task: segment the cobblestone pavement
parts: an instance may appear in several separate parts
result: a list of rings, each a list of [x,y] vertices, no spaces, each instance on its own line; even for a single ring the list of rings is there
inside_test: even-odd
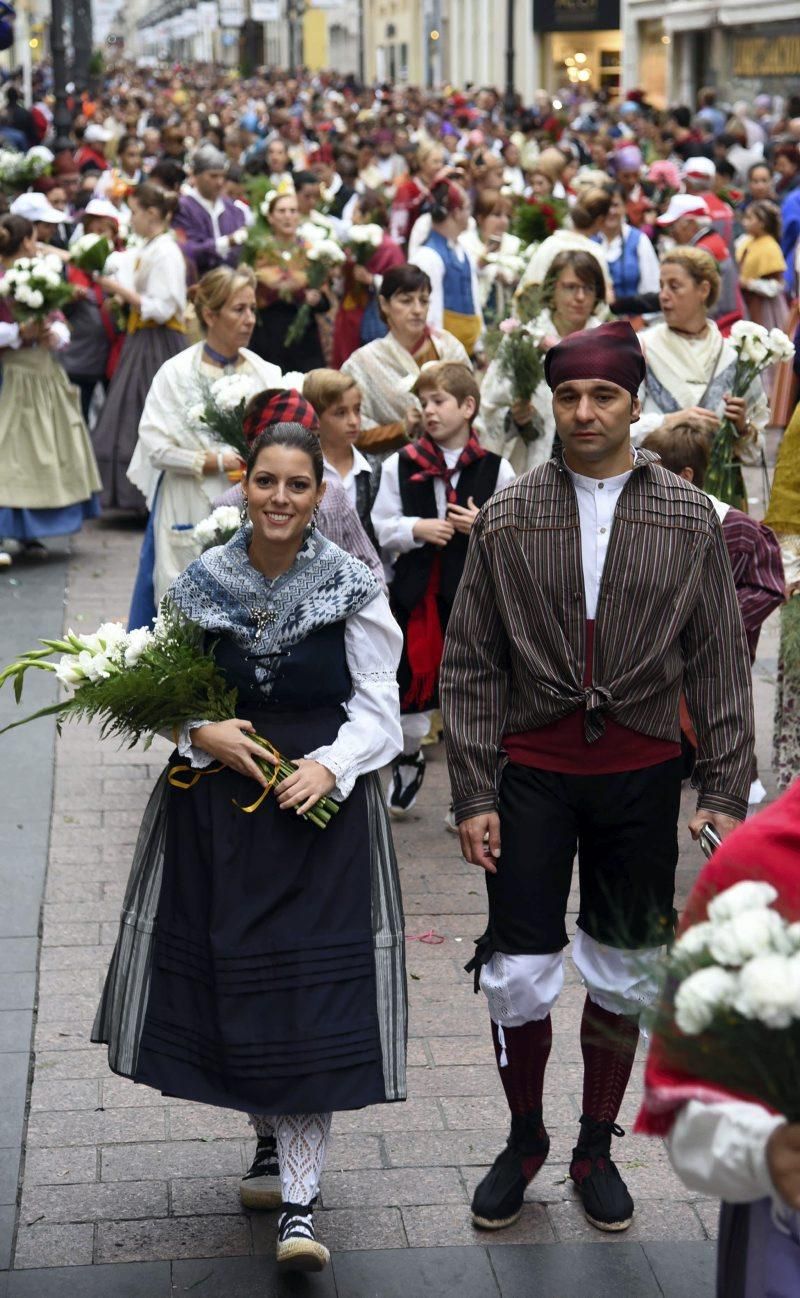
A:
[[[149,752],[119,750],[86,727],[71,727],[56,745],[51,832],[42,928],[32,1082],[9,1294],[43,1294],[43,1281],[26,1289],[22,1273],[30,1269],[173,1261],[171,1291],[160,1269],[135,1268],[144,1288],[117,1287],[129,1268],[94,1270],[99,1284],[59,1287],[58,1293],[126,1295],[170,1292],[273,1293],[249,1282],[218,1288],[212,1259],[242,1259],[235,1274],[250,1277],[257,1256],[274,1252],[275,1217],[241,1210],[236,1185],[253,1152],[248,1125],[242,1115],[165,1098],[108,1072],[104,1049],[89,1044],[89,1032],[117,927],[118,913],[140,815],[169,746],[158,740]],[[687,1191],[671,1171],[661,1142],[630,1135],[620,1142],[619,1163],[637,1204],[635,1221],[623,1240],[588,1227],[567,1180],[567,1165],[580,1111],[581,1068],[578,1028],[584,994],[570,961],[564,993],[554,1013],[554,1047],[547,1076],[545,1112],[553,1153],[530,1189],[520,1223],[489,1242],[469,1226],[470,1193],[507,1134],[507,1112],[493,1062],[486,1009],[463,970],[485,914],[483,877],[463,862],[443,822],[449,795],[442,747],[427,749],[431,765],[418,807],[396,832],[407,918],[410,1021],[408,1102],[336,1116],[318,1220],[319,1235],[337,1252],[349,1251],[355,1271],[345,1288],[337,1268],[338,1292],[352,1295],[437,1292],[433,1272],[419,1289],[400,1284],[403,1254],[392,1254],[394,1281],[377,1287],[356,1278],[362,1251],[428,1249],[432,1260],[443,1246],[482,1246],[450,1250],[453,1259],[468,1257],[455,1293],[495,1293],[502,1273],[514,1293],[512,1253],[503,1261],[508,1244],[603,1243],[628,1258],[636,1242],[652,1245],[647,1284],[594,1292],[645,1295],[679,1291],[650,1287],[658,1241],[669,1241],[691,1272],[692,1247],[714,1235],[717,1205]],[[83,532],[70,565],[65,625],[92,628],[104,618],[125,619],[140,535],[100,523]],[[774,632],[767,629],[756,672],[765,744],[775,655]],[[698,848],[682,843],[679,892],[684,896],[700,864]],[[641,1048],[620,1121],[629,1129],[637,1109],[643,1054]],[[58,630],[50,607],[41,611],[41,632]],[[591,1273],[580,1280],[580,1264],[567,1291],[585,1292]],[[492,1244],[492,1285],[476,1280],[489,1265],[486,1243]],[[435,946],[417,939],[431,929],[445,939]],[[327,1278],[313,1292],[335,1292]],[[568,1293],[543,1287],[544,1298]],[[266,1257],[258,1275],[272,1274]]]

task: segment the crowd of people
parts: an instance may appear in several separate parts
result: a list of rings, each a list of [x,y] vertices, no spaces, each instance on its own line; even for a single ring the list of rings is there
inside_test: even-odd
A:
[[[588,1219],[601,1230],[625,1230],[635,1208],[610,1154],[657,958],[672,927],[680,785],[690,774],[700,796],[693,834],[709,823],[725,838],[763,793],[754,764],[750,672],[762,623],[800,588],[800,371],[788,356],[735,392],[742,322],[795,334],[800,267],[800,99],[728,104],[706,89],[695,105],[655,109],[638,90],[617,104],[568,91],[511,109],[488,88],[437,93],[266,71],[245,81],[208,68],[122,69],[74,105],[73,148],[54,153],[47,96],[27,108],[11,86],[0,131],[0,258],[0,564],[47,559],[46,538],[78,532],[87,518],[137,515],[144,529],[129,626],[148,626],[166,606],[202,626],[242,704],[236,720],[187,724],[171,761],[196,770],[190,798],[160,781],[136,851],[163,869],[152,978],[120,993],[115,962],[105,999],[129,995],[138,1005],[130,1077],[168,1093],[249,1112],[259,1144],[240,1194],[248,1207],[282,1207],[277,1257],[289,1267],[325,1264],[311,1221],[333,1110],[404,1098],[405,1012],[401,897],[378,769],[391,762],[388,813],[409,815],[425,779],[425,745],[446,734],[453,802],[441,812],[467,860],[487,871],[489,924],[470,967],[488,999],[496,1057],[512,1118],[510,1140],[474,1193],[473,1223],[492,1231],[518,1219],[525,1190],[549,1153],[541,1096],[566,940],[564,912],[579,843],[582,903],[573,955],[585,982],[583,1115],[570,1169]],[[800,773],[800,667],[787,629],[780,664],[774,765],[784,788]],[[269,822],[229,811],[251,780],[266,785],[251,732],[263,723],[283,751],[306,754],[267,802]],[[767,429],[779,429],[779,458],[766,523],[750,517],[740,466],[764,466]],[[732,501],[707,493],[722,426],[730,429],[740,491]],[[221,504],[240,512],[231,540],[199,554],[198,526]],[[240,427],[226,442],[208,412],[224,379]],[[293,817],[328,795],[345,809],[322,834]],[[254,888],[267,838],[287,869]],[[116,1050],[119,1024],[101,1010],[95,1031]]]

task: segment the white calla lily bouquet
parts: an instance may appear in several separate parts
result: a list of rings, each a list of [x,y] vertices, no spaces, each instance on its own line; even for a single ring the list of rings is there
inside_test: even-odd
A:
[[[333,270],[345,262],[346,256],[341,247],[331,239],[323,238],[310,246],[306,251],[307,265],[307,290],[318,291],[324,286]],[[299,309],[284,338],[284,346],[288,348],[303,337],[311,317],[311,306],[305,301]]]
[[[52,254],[39,257],[17,259],[0,279],[0,295],[8,299],[15,319],[22,323],[45,319],[52,312],[60,309],[74,298],[74,288],[62,277],[62,264],[59,258]]]
[[[752,321],[739,321],[731,328],[730,341],[737,354],[737,360],[731,392],[732,397],[744,397],[753,383],[768,366],[792,359],[795,346],[784,332],[776,328],[770,330]],[[721,422],[712,444],[705,484],[706,490],[726,503],[740,507],[745,495],[741,466],[736,454],[736,446],[742,436],[727,416]]]
[[[224,544],[232,538],[241,526],[241,515],[239,509],[233,505],[221,505],[214,509],[210,515],[196,524],[193,530],[193,535],[200,552]]]
[[[357,265],[365,265],[381,246],[384,233],[382,228],[374,222],[352,226],[343,245],[346,252]]]
[[[748,879],[719,892],[707,906],[707,917],[688,927],[673,945],[666,962],[664,991],[653,1026],[667,1064],[691,1077],[749,1097],[797,1122],[800,1118],[800,923],[777,911],[778,892],[770,883]]]
[[[237,691],[229,687],[205,641],[203,629],[170,608],[160,614],[152,631],[145,627],[128,631],[114,621],[102,624],[95,633],[77,635],[71,628],[62,639],[41,639],[43,648],[29,651],[0,672],[0,686],[12,679],[16,702],[20,703],[26,672],[36,669],[53,673],[69,693],[59,701],[3,728],[1,734],[40,717],[56,716],[59,730],[64,721],[101,721],[101,738],[117,737],[132,746],[143,739],[147,747],[156,733],[165,732],[176,735],[185,724],[202,717],[207,723],[224,721],[236,717]],[[252,732],[248,736],[275,760],[256,761],[269,783],[252,805],[239,808],[247,813],[257,810],[266,794],[298,768],[264,738]],[[174,788],[189,789],[206,773],[213,774],[221,768],[218,764],[199,771],[173,765],[169,779]],[[324,796],[303,817],[323,829],[340,808],[334,800]]]
[[[246,406],[258,389],[255,381],[246,374],[224,375],[210,383],[203,381],[201,385],[201,400],[189,408],[188,415],[190,420],[201,425],[210,432],[216,441],[234,450],[245,461],[247,457],[248,449],[243,430],[243,419]]]

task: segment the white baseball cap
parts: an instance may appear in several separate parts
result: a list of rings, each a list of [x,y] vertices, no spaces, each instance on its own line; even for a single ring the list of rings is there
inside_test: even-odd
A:
[[[107,143],[113,138],[112,133],[97,123],[92,123],[86,127],[83,138],[86,143]]]
[[[19,215],[33,222],[42,222],[59,224],[67,219],[65,213],[54,208],[50,203],[45,194],[31,191],[23,193],[13,200],[8,211],[13,215]]]
[[[716,166],[712,160],[704,156],[688,157],[681,169],[681,174],[684,179],[711,180],[716,176]]]
[[[681,218],[692,216],[710,218],[710,212],[702,197],[684,194],[675,194],[670,200],[667,210],[657,218],[657,223],[661,226],[667,226],[671,225]]]
[[[95,198],[89,201],[84,211],[84,217],[100,217],[110,219],[119,224],[121,217],[119,210],[108,200]]]

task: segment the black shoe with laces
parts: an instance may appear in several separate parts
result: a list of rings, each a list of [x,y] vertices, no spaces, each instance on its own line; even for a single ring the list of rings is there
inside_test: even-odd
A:
[[[625,1131],[612,1121],[598,1121],[582,1115],[579,1141],[574,1149],[570,1169],[570,1175],[581,1198],[587,1220],[598,1229],[610,1232],[622,1231],[630,1226],[634,1212],[634,1202],[610,1154],[611,1136],[624,1137]]]
[[[240,1201],[244,1207],[265,1210],[276,1209],[281,1205],[282,1197],[276,1142],[274,1136],[259,1138],[255,1156],[252,1165],[240,1182]]]
[[[314,1201],[310,1204],[302,1205],[285,1202],[279,1219],[276,1258],[283,1271],[317,1272],[323,1270],[331,1258],[328,1249],[316,1240],[312,1216]]]
[[[488,1172],[474,1192],[471,1207],[473,1225],[481,1229],[498,1230],[512,1225],[521,1215],[525,1190],[546,1159],[549,1152],[550,1142],[542,1123],[542,1117],[540,1113],[512,1117],[511,1130],[505,1149],[498,1155]]]
[[[420,748],[415,754],[401,755],[392,762],[392,779],[388,799],[388,808],[391,815],[396,818],[402,818],[412,807],[421,788],[424,779],[426,766],[425,759]]]

